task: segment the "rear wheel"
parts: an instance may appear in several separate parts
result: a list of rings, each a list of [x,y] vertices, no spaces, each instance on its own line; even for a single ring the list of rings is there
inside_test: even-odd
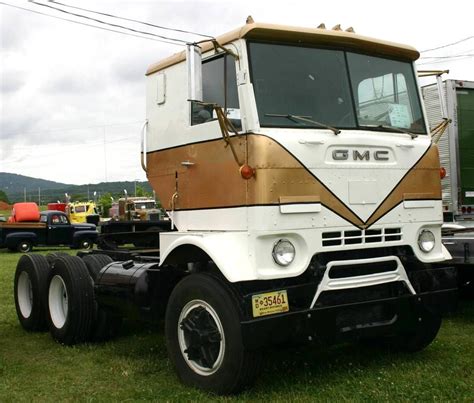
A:
[[[86,341],[90,338],[92,328],[94,319],[95,308],[94,294],[92,282],[85,264],[79,257],[71,256],[62,256],[56,259],[49,275],[48,290],[49,324],[50,332],[53,338],[60,343],[70,345]]]
[[[52,265],[52,264],[56,258],[63,256],[71,256],[67,253],[63,252],[51,252],[46,255],[46,259],[47,259],[50,265]]]
[[[15,274],[14,283],[14,291],[15,305],[18,318],[21,325],[25,330],[32,331],[38,331],[47,329],[46,299],[47,285],[47,280],[50,269],[47,259],[44,256],[35,254],[22,255],[18,262]]]
[[[99,273],[102,268],[107,265],[114,261],[107,255],[101,254],[89,254],[85,256],[84,255],[83,260],[88,268],[89,274],[94,281],[96,280]]]
[[[88,250],[93,248],[93,242],[91,239],[85,238],[86,239],[82,239],[79,243],[79,248],[82,249]]]
[[[95,318],[91,336],[91,340],[96,341],[102,341],[107,340],[115,336],[120,330],[122,323],[122,317],[111,313],[99,307],[95,300]],[[83,260],[87,267],[90,276],[95,283],[102,268],[114,261],[109,256],[102,254],[90,254],[83,257]]]
[[[242,341],[239,316],[236,302],[225,284],[219,280],[207,274],[192,274],[180,281],[173,291],[168,302],[165,320],[165,329],[168,353],[179,377],[183,383],[215,393],[222,394],[236,393],[254,381],[258,370],[259,357],[258,353],[245,350]]]
[[[17,245],[17,251],[23,253],[27,253],[32,251],[33,249],[33,245],[31,241],[29,240],[21,240]]]

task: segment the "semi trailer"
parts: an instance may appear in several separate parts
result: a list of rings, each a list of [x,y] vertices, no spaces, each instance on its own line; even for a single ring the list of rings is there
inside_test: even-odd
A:
[[[440,154],[441,166],[446,170],[446,175],[442,180],[442,190],[443,210],[446,222],[463,222],[468,225],[472,222],[471,226],[474,226],[474,82],[463,80],[453,80],[449,79],[437,84],[433,84],[422,87],[422,93],[426,108],[428,120],[431,127],[435,126],[444,118],[450,121],[446,131],[440,138],[438,144]]]
[[[442,207],[438,148],[432,141],[413,64],[420,55],[413,47],[361,36],[348,29],[305,28],[248,22],[246,25],[212,40],[190,45],[183,51],[147,68],[147,121],[142,134],[142,165],[171,222],[171,230],[149,235],[160,242],[155,255],[101,250],[73,257],[28,255],[21,257],[15,274],[15,300],[19,321],[27,331],[48,328],[53,338],[64,345],[112,337],[122,317],[128,316],[155,321],[163,319],[168,356],[181,382],[215,393],[234,393],[253,383],[259,374],[262,348],[289,342],[330,343],[361,340],[416,353],[431,344],[439,331],[443,312],[456,304],[456,272],[443,262],[450,257],[441,241]]]

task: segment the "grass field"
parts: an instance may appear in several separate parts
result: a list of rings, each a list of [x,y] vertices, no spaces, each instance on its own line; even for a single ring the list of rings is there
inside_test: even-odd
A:
[[[271,350],[266,352],[262,372],[254,388],[236,397],[219,398],[182,386],[172,370],[166,354],[162,327],[155,329],[137,324],[127,323],[119,337],[107,343],[64,347],[54,342],[47,333],[27,333],[18,325],[12,292],[14,271],[20,254],[0,252],[0,402],[29,401],[133,401],[143,400],[166,401],[330,401],[455,401],[474,402],[474,301],[462,301],[458,312],[445,320],[437,340],[424,351],[415,355],[401,354],[355,345],[342,345],[328,348],[309,346]]]

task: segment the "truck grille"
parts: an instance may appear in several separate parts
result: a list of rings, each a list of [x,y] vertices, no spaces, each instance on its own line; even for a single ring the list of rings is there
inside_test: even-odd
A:
[[[402,232],[401,228],[383,228],[379,229],[355,230],[326,232],[322,234],[322,247],[362,244],[385,243],[389,242],[402,241]]]

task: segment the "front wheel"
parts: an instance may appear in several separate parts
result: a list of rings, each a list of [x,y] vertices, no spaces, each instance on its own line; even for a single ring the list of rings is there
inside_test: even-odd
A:
[[[420,316],[417,325],[410,332],[398,335],[388,340],[389,346],[395,350],[414,353],[424,349],[433,342],[437,335],[442,322],[440,314],[426,310],[424,314]]]
[[[257,352],[247,351],[243,345],[237,303],[225,284],[220,280],[210,275],[204,274],[192,274],[180,281],[171,294],[167,308],[165,322],[165,329],[168,352],[171,360],[181,381],[186,384],[215,393],[222,394],[236,393],[254,381],[258,370],[259,356]]]

